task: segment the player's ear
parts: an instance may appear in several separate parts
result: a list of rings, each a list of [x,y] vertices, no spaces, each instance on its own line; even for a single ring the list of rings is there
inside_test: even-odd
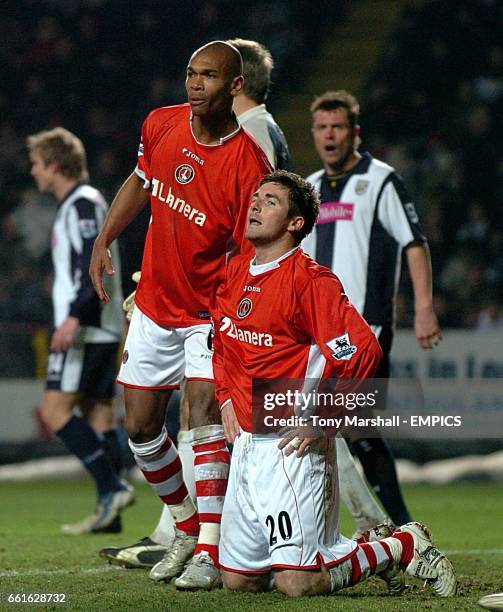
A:
[[[354,128],[354,147],[356,151],[360,146],[362,141],[360,135],[361,130],[360,125],[356,124]]]
[[[235,96],[240,93],[243,87],[244,79],[245,78],[241,75],[238,76],[233,78],[232,82],[231,83],[231,95]]]
[[[297,233],[299,231],[304,227],[305,223],[305,219],[301,216],[296,216],[289,220],[288,230],[293,233]]]
[[[60,166],[59,162],[55,160],[47,164],[45,164],[46,168],[47,168],[54,172],[60,172]]]

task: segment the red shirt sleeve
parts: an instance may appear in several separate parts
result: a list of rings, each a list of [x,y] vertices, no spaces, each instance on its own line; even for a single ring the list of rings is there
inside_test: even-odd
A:
[[[150,183],[151,175],[148,157],[146,153],[148,149],[150,127],[149,124],[150,114],[144,121],[142,125],[140,142],[138,147],[137,160],[137,164],[135,168],[135,173],[143,180],[145,189],[150,188]]]
[[[369,326],[349,301],[338,278],[328,271],[310,279],[299,298],[299,310],[294,320],[296,325],[314,340],[327,360],[329,368],[335,377],[349,379],[361,379],[371,377],[375,374],[382,355],[382,351],[376,338]]]
[[[220,326],[221,312],[219,306],[219,294],[223,289],[225,281],[225,276],[215,283],[215,290],[213,294],[211,310],[212,330],[212,338],[213,354],[212,361],[213,373],[215,381],[215,396],[218,404],[221,410],[225,403],[231,399],[225,373],[224,360],[223,345],[220,332]]]
[[[135,170],[136,174],[144,181],[144,185],[147,190],[150,187],[151,175],[150,161],[151,157],[151,151],[162,136],[163,132],[163,128],[171,118],[179,113],[181,109],[169,108],[158,108],[150,112],[143,122],[141,130],[141,137],[138,149],[137,160],[137,164]]]

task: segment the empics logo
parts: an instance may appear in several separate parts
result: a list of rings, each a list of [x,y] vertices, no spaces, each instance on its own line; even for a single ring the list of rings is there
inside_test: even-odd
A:
[[[175,178],[179,184],[186,184],[192,181],[193,177],[194,179],[195,172],[193,168],[190,164],[183,164],[178,166],[175,172]]]
[[[337,360],[350,360],[357,351],[357,347],[350,343],[349,335],[350,334],[346,333],[342,335],[333,339],[326,343],[329,348],[333,351],[332,356]]]
[[[245,298],[243,299],[242,299],[238,306],[237,311],[237,316],[241,319],[245,318],[251,311],[252,309],[252,302],[249,298]]]

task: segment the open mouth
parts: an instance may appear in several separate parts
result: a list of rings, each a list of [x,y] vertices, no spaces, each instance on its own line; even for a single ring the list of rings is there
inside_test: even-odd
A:
[[[325,151],[330,152],[334,152],[336,151],[336,147],[332,145],[326,145],[325,147]]]
[[[254,218],[249,218],[249,225],[261,225],[261,222]]]

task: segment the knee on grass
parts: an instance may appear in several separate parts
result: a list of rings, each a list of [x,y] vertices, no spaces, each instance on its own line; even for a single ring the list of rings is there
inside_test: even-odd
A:
[[[224,570],[221,570],[221,573],[224,587],[229,590],[233,591],[250,592],[260,592],[268,590],[269,586],[270,578],[269,574],[250,576]]]
[[[284,594],[290,597],[295,597],[319,595],[330,593],[330,578],[328,572],[324,572],[319,570],[310,571],[294,570],[283,570],[274,573],[276,587]]]

